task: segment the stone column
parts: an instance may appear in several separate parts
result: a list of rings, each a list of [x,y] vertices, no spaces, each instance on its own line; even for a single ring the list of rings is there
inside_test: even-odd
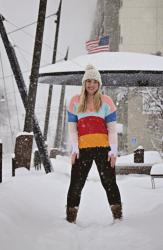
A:
[[[97,6],[96,10],[95,17],[91,34],[90,39],[95,39],[101,36],[108,35],[109,35],[110,39],[110,51],[118,51],[119,49],[120,32],[119,19],[120,0],[98,0],[97,2]]]

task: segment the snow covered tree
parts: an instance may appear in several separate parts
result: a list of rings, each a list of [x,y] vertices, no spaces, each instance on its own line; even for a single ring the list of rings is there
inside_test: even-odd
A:
[[[158,115],[156,116],[160,119],[163,119],[163,88],[161,87],[153,87],[151,88],[147,88],[143,91],[144,99],[144,103],[145,109],[154,115]]]
[[[133,98],[135,96],[141,95],[142,99],[142,103],[139,104],[140,112],[142,109],[143,114],[146,115],[146,128],[149,132],[150,137],[150,141],[154,149],[161,152],[162,150],[162,140],[163,134],[162,136],[163,126],[163,88],[161,87],[145,87],[141,88],[139,87],[136,87],[132,88],[132,93],[129,98]]]
[[[155,149],[159,151],[163,150],[162,149],[162,145],[163,141],[162,139],[163,137],[162,133],[163,129],[163,88],[161,87],[157,88],[151,87],[153,88],[146,88],[143,94],[144,99],[143,104],[144,106],[144,110],[150,114],[148,117],[147,128],[151,130],[151,135],[152,133],[151,140],[152,144]]]

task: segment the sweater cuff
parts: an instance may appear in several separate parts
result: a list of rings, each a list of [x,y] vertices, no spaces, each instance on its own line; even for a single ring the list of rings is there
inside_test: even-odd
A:
[[[70,153],[77,153],[78,155],[79,152],[78,143],[72,143],[72,152]]]
[[[114,157],[116,157],[118,153],[117,148],[117,144],[113,144],[109,146],[111,147],[111,151],[108,152],[108,154],[109,156],[114,155]]]

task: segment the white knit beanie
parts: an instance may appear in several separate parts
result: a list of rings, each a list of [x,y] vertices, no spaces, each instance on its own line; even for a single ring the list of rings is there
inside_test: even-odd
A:
[[[84,75],[82,79],[82,83],[83,85],[85,81],[89,79],[92,80],[97,80],[99,83],[101,87],[102,83],[101,76],[99,72],[92,64],[88,64],[86,67],[86,69]]]

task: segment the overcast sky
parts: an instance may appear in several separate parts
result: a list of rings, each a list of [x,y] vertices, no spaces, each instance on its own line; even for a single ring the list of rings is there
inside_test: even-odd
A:
[[[94,18],[97,0],[62,0],[62,5],[60,25],[57,55],[57,60],[64,59],[68,45],[70,47],[69,54],[69,59],[79,56],[86,53],[85,46],[85,42],[89,40]],[[7,32],[15,30],[16,26],[21,27],[37,20],[40,0],[0,0],[0,13],[5,17],[6,21],[4,24]],[[34,41],[36,29],[36,24],[29,27],[17,32],[8,35],[10,40],[15,47],[15,49],[22,72],[28,72],[24,76],[27,85],[29,82],[29,77],[31,69]],[[54,21],[56,18],[54,16],[46,19],[44,34],[44,42],[42,50],[41,66],[52,62],[52,58],[55,30],[55,25]],[[4,47],[1,38],[0,40],[0,51],[2,58],[4,75],[11,75],[12,73]],[[60,0],[48,0],[47,5],[46,16],[57,12]],[[2,78],[2,67],[0,63],[0,92],[4,92],[4,84]],[[7,86],[8,92],[14,92],[11,89],[11,78],[6,78],[5,86]]]
[[[62,6],[61,19],[59,36],[58,47],[58,60],[64,57],[66,52],[67,46],[71,46],[70,47],[69,59],[86,53],[85,46],[85,41],[89,39],[90,33],[92,26],[96,5],[97,0],[62,0]],[[37,20],[38,11],[39,5],[39,0],[0,0],[0,13],[9,21],[4,23],[7,31],[11,31],[16,28],[8,22],[10,22],[20,27],[36,20]],[[28,35],[21,31],[9,35],[9,37],[12,41],[17,47],[18,52],[25,56],[26,61],[30,63],[32,56],[28,55],[33,53],[34,40]],[[44,35],[44,41],[47,45],[43,45],[42,58],[43,56],[42,64],[50,63],[52,59],[52,50],[54,41],[55,25],[54,23],[55,17],[50,18],[46,19],[46,23]],[[46,16],[56,12],[58,8],[59,4],[59,0],[47,0],[47,7]],[[28,32],[34,37],[35,36],[36,24],[30,27],[23,30],[23,31]],[[25,51],[23,49],[30,53],[25,55]],[[20,55],[18,55],[20,60],[21,60]]]
[[[62,3],[61,19],[57,55],[57,59],[61,59],[65,57],[67,46],[70,47],[69,59],[79,56],[86,53],[85,46],[85,42],[89,40],[95,12],[97,0],[63,0]],[[8,110],[8,111],[5,123],[9,125],[9,117],[12,117],[12,128],[14,131],[18,127],[16,115],[17,114],[16,107],[16,102],[19,109],[19,117],[20,121],[23,121],[23,116],[24,110],[18,89],[12,77],[6,77],[4,82],[2,78],[4,72],[5,76],[12,74],[6,53],[1,38],[0,41],[0,54],[2,58],[3,68],[3,72],[1,62],[0,65],[0,99],[5,95],[5,102],[0,103],[1,110]],[[21,27],[37,20],[39,5],[39,0],[0,0],[0,13],[4,16],[7,21],[4,24],[7,32],[15,30],[16,26]],[[31,67],[34,44],[34,41],[36,29],[36,25],[32,26],[17,32],[8,35],[10,40],[15,47],[15,49],[22,72],[28,71],[26,73],[22,73],[27,86],[29,83],[29,76],[31,71]],[[54,24],[55,16],[46,19],[44,35],[44,43],[42,53],[41,65],[52,63],[52,58],[55,30],[55,22]],[[40,124],[43,123],[47,99],[48,85],[44,85],[38,84],[36,109]],[[54,121],[56,117],[56,111],[55,107],[59,104],[60,86],[54,86],[52,105],[55,110],[52,116],[52,120]],[[47,0],[47,7],[46,16],[57,12],[59,4],[59,0]],[[67,88],[66,89],[66,98],[70,98],[73,92],[79,91],[79,87]],[[10,136],[10,131],[5,133]],[[53,128],[53,135],[54,133],[54,124],[52,124]],[[39,115],[39,111],[42,116],[41,118]],[[7,141],[6,137],[3,141]],[[12,143],[9,140],[9,145]],[[23,122],[22,123],[22,129],[23,127]]]

